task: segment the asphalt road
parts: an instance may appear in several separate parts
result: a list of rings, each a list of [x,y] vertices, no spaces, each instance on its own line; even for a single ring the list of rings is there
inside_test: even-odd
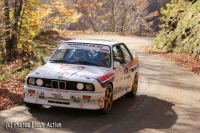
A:
[[[142,52],[142,47],[149,45],[153,38],[143,37],[131,37],[115,35],[78,35],[75,37],[88,38],[112,39],[122,41],[126,43],[130,50],[136,50],[139,55],[140,65],[139,84],[138,93],[135,99],[122,97],[113,103],[112,111],[107,115],[100,115],[97,111],[87,110],[71,109],[67,108],[51,107],[46,106],[39,110],[34,110],[26,108],[24,105],[15,107],[4,111],[0,111],[0,132],[13,132],[17,133],[28,132],[60,132],[83,133],[126,133],[134,132],[147,133],[168,133],[172,132],[183,133],[200,133],[200,77],[173,63],[166,59],[153,55]]]

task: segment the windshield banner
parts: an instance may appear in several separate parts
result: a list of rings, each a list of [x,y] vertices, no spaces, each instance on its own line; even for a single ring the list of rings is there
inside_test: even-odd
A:
[[[60,49],[80,49],[95,50],[100,51],[108,53],[110,53],[110,48],[108,46],[97,44],[91,44],[77,43],[66,43],[62,44],[59,48]]]

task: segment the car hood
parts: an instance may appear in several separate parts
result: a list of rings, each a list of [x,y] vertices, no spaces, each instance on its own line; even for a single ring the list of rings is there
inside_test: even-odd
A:
[[[43,66],[40,67],[29,73],[28,77],[43,78],[53,79],[68,80],[75,80],[80,81],[87,80],[94,80],[95,76],[97,78],[102,76],[106,74],[106,73],[110,71],[110,68],[101,67],[84,65],[66,64],[52,63],[48,63]]]

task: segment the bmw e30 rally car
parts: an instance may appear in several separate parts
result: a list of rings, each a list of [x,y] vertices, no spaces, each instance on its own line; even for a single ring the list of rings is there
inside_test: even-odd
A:
[[[113,101],[120,97],[124,95],[126,96],[135,97],[136,95],[138,85],[139,63],[138,57],[136,52],[134,51],[131,53],[124,43],[116,41],[83,39],[73,40],[66,41],[60,44],[51,57],[45,58],[46,64],[36,69],[28,74],[26,78],[26,83],[24,87],[24,91],[25,95],[24,97],[25,105],[30,108],[39,108],[43,105],[55,106],[64,107],[74,108],[89,109],[96,110],[101,109],[102,112],[106,114],[110,112],[112,105]]]

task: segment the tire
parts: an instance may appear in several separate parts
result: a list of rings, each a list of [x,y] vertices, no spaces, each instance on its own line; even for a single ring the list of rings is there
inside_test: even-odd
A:
[[[112,107],[113,101],[113,89],[111,85],[112,84],[108,84],[106,88],[105,97],[104,104],[104,108],[103,108],[100,110],[102,114],[108,114],[110,111]]]
[[[138,87],[138,77],[139,77],[137,73],[135,75],[134,81],[132,86],[132,90],[126,94],[125,95],[126,97],[130,97],[134,98],[136,95]]]
[[[29,108],[33,109],[37,109],[41,108],[42,105],[38,104],[29,103],[25,102],[25,105]]]

